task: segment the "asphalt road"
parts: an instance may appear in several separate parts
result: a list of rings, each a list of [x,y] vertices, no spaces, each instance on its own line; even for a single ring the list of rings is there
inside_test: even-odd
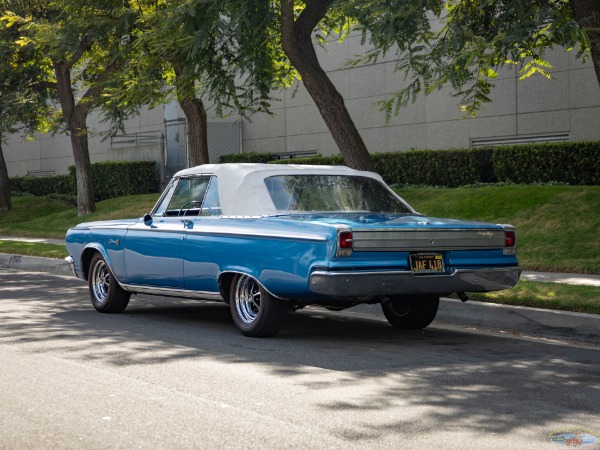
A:
[[[233,326],[227,305],[143,296],[133,297],[125,314],[105,315],[94,312],[84,283],[73,278],[41,273],[23,273],[0,270],[0,449],[267,448],[451,448],[504,449],[559,448],[547,435],[561,431],[585,430],[598,439],[587,448],[600,448],[600,350],[598,346],[528,338],[434,323],[424,331],[397,332],[378,317],[304,310],[290,315],[283,331],[274,339],[245,339]]]

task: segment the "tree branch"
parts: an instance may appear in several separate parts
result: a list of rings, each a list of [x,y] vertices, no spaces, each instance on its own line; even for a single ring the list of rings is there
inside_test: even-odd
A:
[[[63,66],[67,69],[71,69],[81,58],[85,52],[89,49],[90,45],[87,35],[84,35],[80,41],[79,45],[77,49],[69,60],[62,63]]]
[[[330,6],[333,4],[334,0],[327,0],[323,1],[319,0],[306,0],[305,3],[306,6],[300,14],[296,21],[296,32],[301,34],[310,35],[314,29],[326,14]]]
[[[294,14],[293,10],[294,0],[281,0],[281,16],[282,22],[281,26],[282,28],[282,35],[286,32],[283,30],[288,30],[293,31],[294,27]]]
[[[100,75],[97,76],[92,85],[85,93],[82,97],[80,101],[77,106],[79,108],[85,108],[86,114],[92,108],[94,100],[98,98],[102,89],[100,85],[108,80],[108,75],[116,69],[119,63],[119,57],[114,57],[106,66]]]
[[[37,85],[38,90],[47,89],[51,89],[55,90],[59,87],[58,86],[56,82],[43,81],[40,81]]]

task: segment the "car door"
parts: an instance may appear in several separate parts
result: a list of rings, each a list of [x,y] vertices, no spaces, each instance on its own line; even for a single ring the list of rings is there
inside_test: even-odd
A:
[[[193,228],[194,216],[198,215],[209,181],[209,177],[184,177],[173,180],[151,215],[153,220],[146,222],[141,220],[128,229],[125,239],[125,261],[128,283],[132,284],[179,289],[184,289],[184,245],[189,232]]]
[[[221,242],[223,238],[218,234],[221,211],[217,177],[213,176],[210,180],[204,200],[191,228],[184,245],[184,261],[185,289],[210,295],[219,293],[218,279],[220,272],[219,260],[222,258],[224,249]]]

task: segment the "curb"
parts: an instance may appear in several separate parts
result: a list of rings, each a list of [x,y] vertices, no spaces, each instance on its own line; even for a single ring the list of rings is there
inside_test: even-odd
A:
[[[541,335],[547,337],[600,343],[600,315],[517,306],[478,302],[469,302],[463,303],[459,300],[453,299],[441,299],[436,321],[453,324],[474,326],[520,332],[535,335]]]
[[[45,258],[41,257],[19,255],[0,253],[0,268],[5,269],[19,270],[41,272],[47,272],[60,275],[72,275],[69,265],[62,259]]]
[[[464,303],[455,299],[442,298],[434,324],[438,322],[456,325],[462,325],[504,330],[510,332],[517,332],[546,337],[591,342],[600,344],[600,315],[589,314],[516,306],[477,302],[472,301]],[[0,268],[5,269],[47,272],[60,275],[72,275],[68,264],[63,259],[56,259],[0,253]],[[385,320],[380,308],[371,308],[366,304],[364,308],[358,307],[348,314],[380,319]]]

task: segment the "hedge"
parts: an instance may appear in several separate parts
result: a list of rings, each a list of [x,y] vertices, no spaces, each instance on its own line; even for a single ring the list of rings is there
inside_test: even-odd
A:
[[[511,182],[521,184],[546,183],[562,183],[574,185],[600,185],[600,140],[590,142],[567,142],[547,144],[542,143],[499,147],[485,147],[472,149],[420,150],[372,154],[375,170],[390,184],[419,185],[454,187],[480,183]],[[344,165],[342,156],[319,156],[297,159],[273,159],[275,155],[268,153],[231,154],[221,158],[221,162],[260,162],[329,165]]]
[[[119,161],[117,162],[102,162],[92,164],[92,176],[94,184],[95,196],[96,201],[123,196],[156,192],[157,181],[156,161]],[[69,175],[61,175],[46,177],[14,177],[10,178],[11,191],[27,193],[40,196],[55,194],[76,196],[76,189],[75,166],[69,166]]]
[[[94,183],[94,188],[97,201],[123,196],[141,194],[156,192],[157,178],[156,165],[156,161],[110,161],[108,162],[101,162],[92,164],[92,176]],[[71,177],[75,178],[75,166],[69,166],[69,173]]]
[[[73,195],[76,190],[75,183],[75,179],[68,175],[56,175],[58,176],[38,177],[29,176],[17,177],[12,177],[9,179],[11,191],[16,192],[27,193],[38,196],[43,196],[52,194],[69,195]]]
[[[499,181],[509,181],[526,184],[536,183],[559,182],[574,185],[600,185],[600,141],[580,142],[557,144],[547,144],[529,145],[498,148],[494,150],[494,171]]]
[[[221,156],[219,162],[222,163],[267,163],[273,161],[275,158],[274,154],[270,153],[244,153],[226,154]]]

